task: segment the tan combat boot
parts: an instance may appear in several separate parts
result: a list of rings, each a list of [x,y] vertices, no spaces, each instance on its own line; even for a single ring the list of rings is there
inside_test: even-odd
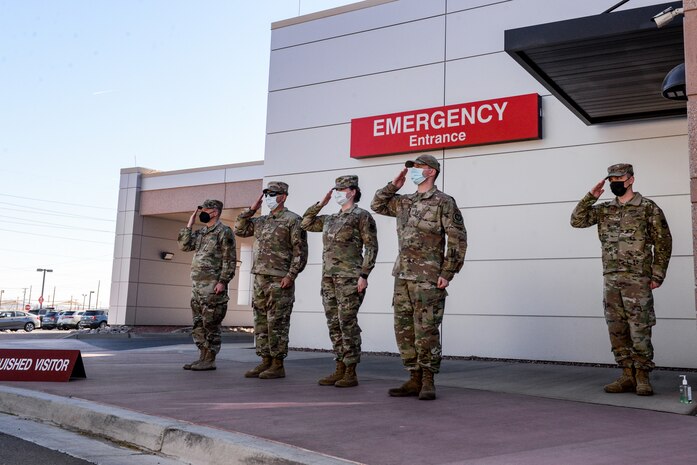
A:
[[[205,371],[216,370],[215,360],[216,356],[216,353],[209,349],[204,349],[204,355],[203,360],[197,363],[191,365],[191,371]]]
[[[334,385],[337,387],[353,387],[358,386],[358,379],[356,373],[357,364],[346,365],[346,370],[344,375],[342,379],[338,380]]]
[[[199,363],[203,360],[204,356],[204,349],[199,349],[199,356],[198,360],[186,364],[181,367],[185,370],[191,370],[193,365]]]
[[[338,381],[342,379],[346,370],[346,365],[341,361],[336,361],[336,367],[335,372],[319,380],[318,384],[322,386],[333,386]]]
[[[636,388],[636,384],[633,367],[623,367],[623,371],[621,376],[616,380],[611,383],[604,386],[604,391],[608,393],[613,393],[634,392]]]
[[[259,379],[271,379],[284,378],[285,376],[284,363],[283,358],[274,358],[270,367],[266,370],[259,374]]]
[[[254,368],[246,372],[244,375],[247,378],[258,378],[259,374],[270,368],[272,363],[272,358],[269,356],[262,356],[262,362]]]
[[[434,373],[429,370],[423,370],[423,374],[422,385],[421,389],[419,393],[419,400],[434,400],[436,397],[436,392],[434,382]]]
[[[401,386],[397,388],[389,389],[388,394],[393,397],[418,396],[422,386],[422,371],[420,368],[415,370],[410,371],[410,379]]]
[[[653,395],[653,389],[650,383],[649,376],[649,371],[642,369],[636,369],[636,394],[642,396],[649,396]]]

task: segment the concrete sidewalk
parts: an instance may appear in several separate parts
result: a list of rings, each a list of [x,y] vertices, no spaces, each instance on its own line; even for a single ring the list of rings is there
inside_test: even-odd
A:
[[[291,352],[286,363],[287,378],[279,380],[245,379],[242,373],[259,362],[249,342],[224,342],[216,372],[183,371],[180,366],[196,356],[192,343],[141,348],[113,350],[96,340],[3,341],[2,347],[81,349],[85,362],[88,379],[66,383],[4,383],[0,388],[0,411],[38,419],[108,437],[197,464],[261,463],[470,464],[652,464],[697,462],[695,406],[678,403],[678,371],[655,371],[652,378],[657,395],[647,398],[630,394],[604,394],[601,386],[619,375],[616,369],[537,364],[446,360],[436,380],[439,399],[433,402],[391,398],[385,392],[407,378],[397,357],[365,355],[358,371],[361,385],[350,389],[317,386],[316,380],[334,369],[331,353]]]

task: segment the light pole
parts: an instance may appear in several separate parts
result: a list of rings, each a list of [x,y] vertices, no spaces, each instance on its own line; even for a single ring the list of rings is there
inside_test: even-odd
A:
[[[89,297],[87,310],[88,308],[88,311],[91,307],[91,298],[92,294],[96,291],[89,291]]]
[[[4,290],[0,290],[0,310],[2,307],[2,297],[5,291]]]
[[[43,300],[44,289],[45,281],[45,277],[47,272],[53,272],[53,270],[51,269],[45,269],[39,268],[35,271],[39,272],[43,272],[42,287],[40,297],[40,309],[42,308]]]
[[[85,300],[87,296],[87,294],[82,294],[83,298],[83,304],[82,308],[84,311],[85,307]]]

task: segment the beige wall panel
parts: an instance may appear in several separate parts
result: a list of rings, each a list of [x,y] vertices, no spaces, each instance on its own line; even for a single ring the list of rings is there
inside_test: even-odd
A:
[[[373,314],[371,313],[359,314],[359,323],[363,331],[361,335],[362,337],[362,351],[398,353],[393,327],[393,313],[390,308],[390,313]],[[399,358],[395,358],[394,363],[401,364]]]
[[[603,291],[602,263],[599,257],[586,259],[532,260],[466,261],[462,271],[451,283],[448,289],[449,296],[446,302],[446,313],[450,315],[510,316],[583,317],[603,317],[602,295]],[[662,287],[654,291],[655,306],[658,318],[694,318],[695,313],[694,294],[691,284],[694,278],[691,255],[671,258],[667,279]],[[490,291],[497,288],[505,288],[505,292]]]
[[[619,142],[611,144],[595,144],[536,151],[506,153],[473,157],[447,158],[444,164],[444,183],[446,191],[455,197],[461,208],[494,205],[515,205],[531,203],[558,202],[577,202],[601,179],[607,174],[607,167],[618,162],[631,162],[635,169],[635,189],[646,196],[685,195],[689,193],[689,178],[683,174],[688,171],[688,161],[684,150],[687,143],[686,136],[660,138]],[[612,195],[607,183],[603,200],[609,200]],[[660,169],[656,169],[656,156],[660,156]],[[660,206],[661,198],[657,196],[656,200]]]
[[[541,95],[550,95],[549,91],[540,84],[505,52],[484,55],[446,62],[446,104],[463,103],[533,93],[537,93]]]
[[[442,44],[445,22],[444,15],[421,20],[310,43],[297,47],[290,47],[271,51],[269,91],[296,87],[406,68],[443,61],[444,51]]]
[[[140,283],[138,287],[138,294],[137,303],[138,307],[178,308],[190,308],[191,290],[191,286],[179,285],[168,285]]]
[[[229,183],[225,185],[225,193],[223,201],[225,210],[233,208],[237,209],[242,208],[246,208],[253,204],[258,197],[262,190],[262,179],[255,180],[241,181],[233,183]]]
[[[268,93],[267,133],[272,133],[314,127],[346,123],[353,118],[396,112],[419,108],[426,108],[443,105],[443,81],[444,67],[442,63],[362,77]]]
[[[143,215],[152,215],[177,212],[191,212],[205,200],[210,198],[217,199],[223,199],[225,195],[225,184],[210,184],[190,187],[183,187],[174,189],[156,190],[142,192],[141,196],[140,213]]]
[[[154,284],[162,284],[191,287],[190,271],[191,269],[190,264],[175,263],[162,260],[141,260],[140,265],[140,272],[139,279],[141,283]]]
[[[445,315],[442,329],[443,353],[449,355],[507,358],[512,354],[521,359],[603,363],[614,363],[610,350],[605,321],[603,317],[591,318],[504,317]]]
[[[469,247],[467,256],[471,260],[600,257],[600,246],[595,228],[578,229],[570,227],[569,220],[570,214],[575,204],[569,203],[552,203],[501,207],[464,209],[463,215],[468,232]],[[692,255],[690,207],[689,196],[660,197],[660,205],[667,217],[673,237],[673,255]]]
[[[156,307],[138,306],[135,312],[135,325],[162,325],[164,324],[171,325],[192,326],[192,321],[191,312],[189,308],[164,308]]]
[[[369,30],[382,28],[397,24],[418,20],[432,16],[445,14],[445,0],[401,0],[345,13],[340,15],[330,16],[272,30],[271,45],[272,50],[294,46],[300,44]]]

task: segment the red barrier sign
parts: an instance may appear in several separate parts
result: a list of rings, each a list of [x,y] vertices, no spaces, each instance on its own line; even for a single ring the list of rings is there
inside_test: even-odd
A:
[[[76,350],[36,350],[14,349],[0,349],[0,381],[53,381],[66,382],[73,378],[86,378],[86,375],[80,351]]]
[[[537,93],[517,96],[417,110],[355,119],[351,120],[351,145],[350,154],[353,159],[372,156],[497,143],[541,138],[540,98]]]

